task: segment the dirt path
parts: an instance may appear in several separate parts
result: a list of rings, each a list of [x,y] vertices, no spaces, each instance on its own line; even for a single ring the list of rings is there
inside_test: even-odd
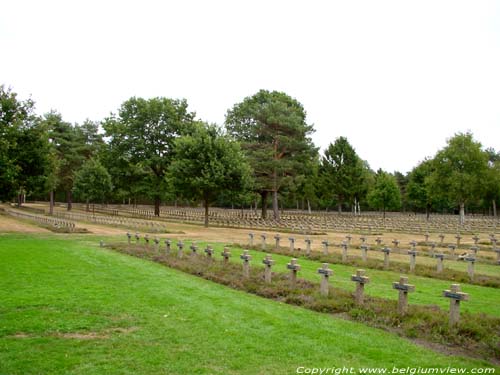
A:
[[[0,233],[13,233],[11,232],[20,233],[50,233],[50,231],[44,228],[38,226],[34,224],[28,223],[29,222],[19,220],[15,218],[4,215],[0,215]]]

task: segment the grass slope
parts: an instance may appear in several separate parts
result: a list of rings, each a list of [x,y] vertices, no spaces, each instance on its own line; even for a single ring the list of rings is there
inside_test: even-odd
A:
[[[440,355],[385,332],[354,323],[252,296],[169,269],[160,265],[97,248],[95,244],[80,240],[66,240],[65,236],[41,237],[13,235],[2,235],[0,239],[0,374],[215,374],[280,374],[295,373],[297,366],[326,367],[353,366],[408,367],[417,366],[462,367],[487,366],[484,362]]]

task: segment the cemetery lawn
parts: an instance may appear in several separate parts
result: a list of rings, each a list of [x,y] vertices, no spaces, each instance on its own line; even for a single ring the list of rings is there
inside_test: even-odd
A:
[[[0,374],[270,374],[294,374],[298,366],[315,367],[397,367],[489,367],[487,362],[439,354],[381,330],[247,294],[144,260],[99,248],[97,239],[89,236],[9,234],[0,236]]]

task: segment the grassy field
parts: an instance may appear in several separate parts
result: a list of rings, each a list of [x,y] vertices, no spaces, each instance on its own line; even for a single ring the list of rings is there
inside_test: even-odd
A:
[[[464,367],[487,366],[485,362],[441,355],[380,330],[246,294],[149,262],[98,248],[96,238],[58,235],[1,235],[0,240],[0,374],[293,374],[298,366],[315,367],[406,367],[445,366]]]
[[[416,286],[416,291],[410,294],[409,301],[412,304],[436,305],[448,310],[449,300],[442,297],[442,291],[450,288],[452,281],[440,280],[424,277],[408,275],[410,283]],[[500,299],[500,289],[467,284],[461,284],[462,290],[470,295],[470,300],[461,304],[461,311],[472,313],[485,313],[493,316],[500,317],[500,311],[498,307]],[[399,281],[400,273],[367,269],[367,274],[370,278],[370,283],[365,286],[365,292],[369,295],[397,300],[398,294],[392,287],[392,282]],[[329,266],[334,270],[334,274],[330,279],[332,286],[354,291],[355,285],[350,279],[351,274],[355,274],[356,267],[338,264]],[[299,263],[302,268],[299,273],[299,277],[308,280],[319,282],[320,278],[316,270],[321,266],[320,262],[299,258]],[[286,265],[292,258],[272,253],[275,264],[273,270],[280,272],[287,272]],[[249,250],[252,257],[251,266],[263,268],[262,261],[267,253],[261,251]],[[229,259],[233,262],[241,263],[239,256],[244,249],[231,248],[234,255]],[[219,258],[224,245],[211,242],[211,246],[216,250],[216,257]],[[197,241],[201,253],[207,244],[201,241]],[[186,247],[185,251],[189,252],[190,241],[185,241]]]

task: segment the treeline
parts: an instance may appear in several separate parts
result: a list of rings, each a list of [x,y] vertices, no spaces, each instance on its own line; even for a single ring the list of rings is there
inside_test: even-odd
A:
[[[160,204],[204,205],[208,224],[208,206],[259,208],[266,218],[269,204],[274,218],[278,219],[282,208],[341,210],[357,213],[366,210],[424,212],[458,212],[462,221],[467,210],[496,216],[496,207],[500,200],[500,153],[492,149],[483,149],[470,133],[454,135],[432,159],[426,159],[407,174],[371,170],[367,161],[361,159],[345,137],[338,137],[321,155],[310,138],[315,129],[306,120],[306,113],[301,103],[282,92],[262,90],[230,108],[227,112],[224,126],[208,124],[196,118],[195,112],[188,112],[188,101],[165,98],[144,99],[133,97],[123,103],[116,113],[98,122],[88,120],[81,124],[72,124],[63,120],[61,114],[53,111],[42,116],[35,115],[33,100],[20,100],[10,88],[0,85],[0,201],[35,199],[65,200],[70,211],[73,200],[81,202],[154,203],[156,216],[160,214]]]

